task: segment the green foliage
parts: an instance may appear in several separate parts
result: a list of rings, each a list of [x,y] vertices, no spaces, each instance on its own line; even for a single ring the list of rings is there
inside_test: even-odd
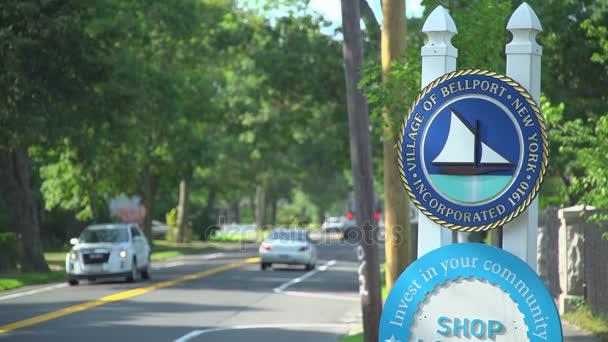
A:
[[[466,1],[450,0],[425,0],[421,2],[425,9],[425,17],[440,4],[447,8],[455,22],[459,33],[455,35],[452,41],[459,51],[457,69],[472,68],[482,68],[497,71],[505,70],[505,61],[504,46],[507,39],[506,25],[512,13],[512,2],[508,0],[499,1],[491,0],[470,0]]]
[[[461,34],[454,36],[453,43],[461,52],[458,59],[458,68],[484,68],[492,70],[504,70],[504,43],[506,39],[504,28],[509,17],[511,9],[510,1],[477,0],[464,2],[460,1],[425,0],[424,3],[426,16],[437,6],[441,4],[447,7],[455,21]],[[388,71],[384,74],[378,60],[368,59],[365,63],[363,70],[363,76],[359,87],[364,89],[371,107],[370,119],[372,126],[376,128],[376,134],[382,135],[386,124],[384,118],[384,113],[391,113],[387,116],[393,120],[392,126],[399,129],[413,99],[419,92],[421,85],[421,64],[420,49],[424,41],[420,37],[420,26],[418,22],[414,21],[409,29],[407,49],[404,53],[404,63],[393,62]],[[389,132],[385,139],[393,139],[398,132]],[[483,48],[479,48],[479,37],[483,37],[484,43]]]
[[[572,203],[586,204],[601,209],[608,208],[608,172],[605,167],[608,162],[608,147],[605,142],[608,137],[608,113],[597,118],[566,120],[563,115],[564,109],[564,104],[554,107],[544,97],[541,101],[542,110],[550,127],[550,136],[553,148],[558,151],[551,156],[556,165],[566,168],[552,171],[560,176],[562,181],[560,189],[561,194]],[[608,220],[608,214],[597,214],[592,218],[598,220]]]
[[[191,221],[196,235],[204,239],[216,228],[215,208],[219,205],[231,205],[253,195],[256,185],[263,185],[269,202],[290,201],[295,191],[305,192],[309,200],[307,214],[299,219],[307,222],[318,221],[327,210],[335,210],[347,196],[350,186],[344,170],[349,168],[348,126],[345,113],[344,82],[340,42],[321,34],[320,27],[326,23],[318,16],[303,14],[303,1],[281,1],[291,9],[275,13],[270,20],[265,12],[246,9],[238,2],[227,0],[184,0],[177,3],[155,0],[52,1],[48,2],[6,0],[2,6],[0,32],[0,64],[5,67],[0,78],[0,92],[7,95],[0,102],[0,145],[28,147],[36,174],[40,176],[40,189],[46,211],[75,214],[79,221],[102,221],[106,216],[109,199],[120,194],[143,194],[143,175],[152,174],[157,181],[158,206],[153,214],[157,219],[176,204],[175,188],[181,179],[189,179],[192,185]],[[253,222],[253,214],[249,208],[242,208],[242,222]],[[57,219],[45,223],[61,226]],[[272,2],[266,8],[275,8],[280,4]]]
[[[544,49],[543,58],[543,90],[546,95],[541,98],[541,108],[550,127],[551,159],[546,182],[541,195],[541,206],[583,203],[607,209],[608,175],[605,170],[607,151],[605,145],[608,118],[603,114],[608,112],[605,89],[608,85],[608,74],[606,70],[608,12],[606,2],[589,0],[578,2],[556,0],[530,3],[542,20],[544,31],[538,38]],[[504,70],[504,45],[509,39],[505,26],[512,12],[519,3],[486,0],[462,1],[424,0],[426,16],[438,5],[448,8],[460,32],[453,39],[453,44],[459,49],[458,68],[483,68],[499,71]],[[405,55],[405,64],[392,64],[390,72],[383,74],[377,61],[368,61],[364,68],[364,75],[360,87],[364,88],[372,108],[372,122],[374,127],[382,128],[384,109],[400,120],[405,116],[412,97],[419,92],[420,84],[420,52],[421,41],[411,40]],[[551,103],[552,98],[561,101],[556,106]],[[480,36],[484,42],[480,47]],[[587,63],[591,60],[597,63]]]
[[[602,52],[601,46],[605,44],[605,33],[602,40],[601,27],[608,26],[608,12],[605,0],[580,0],[576,1],[564,0],[531,0],[527,1],[537,14],[542,24],[543,30],[538,36],[539,44],[543,47],[542,66],[542,90],[551,102],[563,102],[565,106],[565,115],[568,120],[599,115],[608,112],[605,89],[608,85],[608,73],[605,65],[591,62],[592,59],[601,61]],[[514,1],[513,6],[520,5]]]
[[[392,126],[399,130],[401,124],[401,120],[406,116],[411,104],[411,100],[418,94],[420,88],[421,70],[421,58],[419,54],[419,48],[408,45],[408,55],[405,59],[405,63],[392,62],[389,72],[383,73],[381,66],[377,61],[368,59],[364,64],[363,75],[359,87],[364,88],[370,107],[370,123],[375,129],[375,133],[379,135],[383,135],[388,123],[384,120],[384,112],[392,113],[391,118],[393,118]],[[390,132],[386,139],[394,139],[398,131]],[[389,82],[383,82],[383,76],[390,80]],[[408,94],[406,99],[403,94]]]
[[[296,190],[293,194],[291,203],[286,204],[281,206],[279,214],[277,218],[277,225],[287,227],[295,228],[304,226],[316,221],[319,216],[318,209],[307,194],[303,193],[302,191]]]
[[[256,242],[264,240],[262,234],[253,233],[249,234],[223,233],[215,233],[209,237],[209,241],[216,242]]]
[[[598,22],[603,19],[602,16],[606,16],[606,13],[608,5],[604,3],[599,6],[603,6],[601,10],[594,11],[591,18],[585,20],[581,25],[587,32],[588,38],[597,39],[599,50],[593,53],[591,60],[597,63],[608,65],[608,29],[605,23],[604,26]]]

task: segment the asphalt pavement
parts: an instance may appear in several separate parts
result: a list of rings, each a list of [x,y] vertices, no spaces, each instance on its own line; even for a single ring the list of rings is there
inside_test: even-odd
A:
[[[290,341],[335,341],[360,323],[356,251],[353,246],[338,242],[319,245],[319,260],[316,271],[307,272],[300,266],[275,267],[270,271],[261,271],[256,259],[257,249],[253,247],[210,255],[191,256],[156,265],[151,280],[128,284],[119,280],[90,283],[84,282],[75,287],[59,284],[32,287],[0,293],[0,340],[13,341],[64,341],[80,339],[88,341]]]
[[[213,254],[189,256],[154,264],[152,280],[124,283],[122,279],[91,283],[83,282],[79,286],[71,287],[63,283],[28,287],[0,293],[0,341],[60,341],[83,340],[88,341],[250,341],[333,342],[359,325],[361,320],[359,299],[356,248],[340,241],[319,245],[319,261],[315,270],[307,272],[300,266],[273,267],[271,271],[261,271],[255,246]],[[598,341],[564,322],[565,342]]]

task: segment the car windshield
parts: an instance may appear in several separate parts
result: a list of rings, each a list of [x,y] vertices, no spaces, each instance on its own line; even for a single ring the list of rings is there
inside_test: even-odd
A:
[[[84,243],[107,243],[128,242],[128,234],[126,228],[96,228],[94,229],[85,229],[82,233],[79,239],[79,242]]]
[[[306,241],[307,239],[307,235],[305,231],[273,231],[268,238],[270,240],[278,240],[299,241]]]

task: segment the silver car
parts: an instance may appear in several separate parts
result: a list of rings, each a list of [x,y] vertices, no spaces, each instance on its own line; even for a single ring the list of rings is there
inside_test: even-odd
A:
[[[96,280],[100,278],[117,277],[123,277],[129,282],[135,281],[139,275],[146,280],[150,277],[150,260],[151,248],[146,238],[137,225],[129,224],[102,224],[85,227],[79,238],[70,239],[70,243],[75,245],[66,257],[66,271],[70,285],[77,285],[80,279]]]
[[[305,265],[307,271],[315,268],[317,257],[317,250],[315,245],[309,237],[307,231],[303,230],[297,230],[277,229],[272,231],[266,240],[260,246],[259,251],[261,262],[261,269],[265,270],[275,264],[301,265]]]

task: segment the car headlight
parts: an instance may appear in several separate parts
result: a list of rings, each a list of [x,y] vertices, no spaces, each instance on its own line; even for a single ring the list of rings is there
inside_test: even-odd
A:
[[[121,251],[120,249],[119,256],[122,258],[126,258],[127,254],[127,251],[123,249]]]
[[[77,253],[73,251],[70,254],[70,259],[73,260],[77,260]]]

